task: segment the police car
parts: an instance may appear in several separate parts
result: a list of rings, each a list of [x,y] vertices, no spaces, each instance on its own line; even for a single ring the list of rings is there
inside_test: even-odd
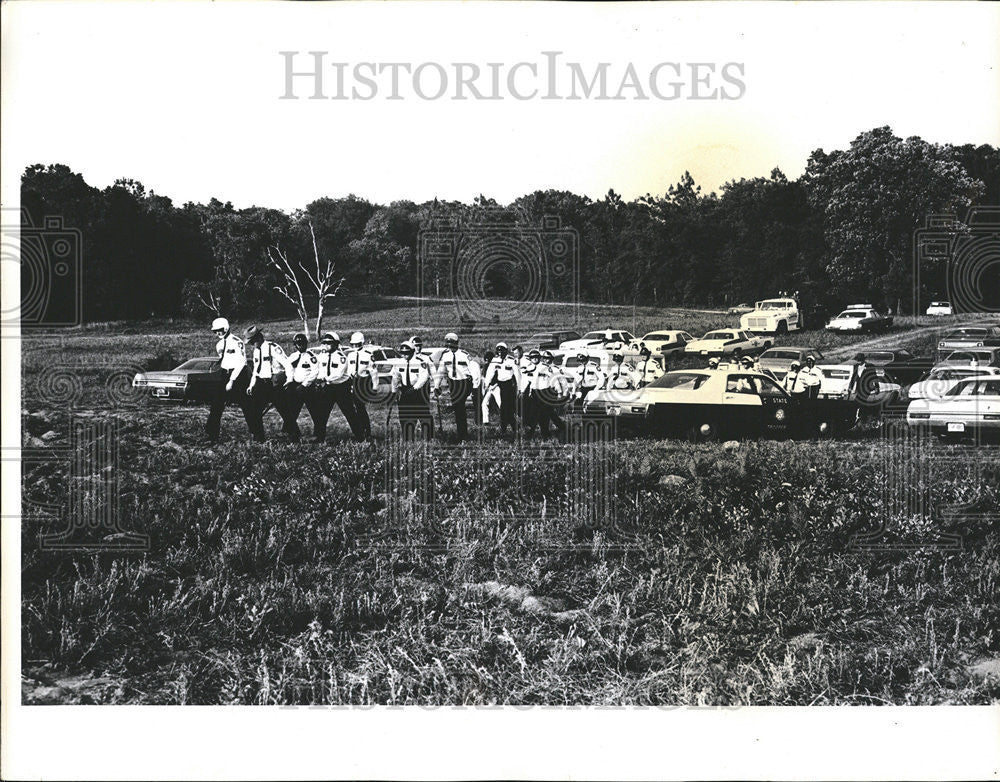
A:
[[[623,330],[606,329],[604,330],[588,332],[582,338],[560,342],[559,349],[565,352],[570,352],[582,350],[600,349],[611,350],[624,348],[636,341],[635,337],[630,332]]]
[[[937,350],[939,356],[943,357],[956,350],[986,347],[1000,347],[1000,326],[992,325],[984,326],[967,326],[955,329],[946,334],[938,343]]]
[[[637,352],[643,345],[649,349],[653,355],[661,355],[668,356],[683,353],[686,345],[694,340],[693,336],[684,331],[676,330],[662,330],[648,333],[641,338],[634,341],[630,346],[630,351]]]
[[[890,328],[893,323],[893,317],[880,313],[869,304],[853,304],[833,318],[826,325],[826,330],[845,332],[859,332],[868,333],[884,331]]]
[[[793,400],[772,377],[759,372],[734,368],[730,371],[710,370],[678,370],[669,372],[639,391],[619,390],[592,391],[584,402],[584,413],[591,415],[604,415],[617,418],[624,422],[642,421],[644,430],[664,434],[685,435],[692,440],[711,440],[726,435],[732,436],[781,435],[793,432],[806,421],[802,405]]]
[[[952,304],[948,301],[932,301],[926,310],[926,315],[931,316],[950,316],[954,314]]]
[[[684,349],[684,353],[701,355],[705,357],[738,356],[761,352],[771,346],[772,341],[743,330],[721,329],[706,333],[701,339],[697,339],[687,343]]]

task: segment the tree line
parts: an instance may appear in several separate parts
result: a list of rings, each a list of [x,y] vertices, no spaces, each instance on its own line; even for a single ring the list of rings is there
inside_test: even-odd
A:
[[[264,207],[240,209],[218,199],[179,206],[134,180],[122,179],[100,190],[64,165],[31,165],[21,177],[22,227],[38,231],[47,216],[61,215],[66,226],[80,230],[84,321],[206,316],[214,311],[233,316],[288,316],[289,310],[314,312],[318,297],[337,295],[415,295],[424,281],[423,294],[451,295],[447,270],[420,266],[420,231],[444,217],[475,223],[478,215],[503,213],[516,223],[538,225],[552,215],[579,234],[579,296],[587,302],[646,305],[733,305],[795,289],[818,307],[838,307],[856,299],[906,312],[912,297],[912,236],[930,214],[963,213],[972,204],[1000,204],[1000,150],[988,145],[948,145],[895,136],[888,126],[861,133],[846,150],[813,151],[802,176],[792,181],[776,168],[766,177],[728,181],[718,192],[704,193],[688,172],[664,193],[627,201],[612,190],[600,200],[558,190],[535,191],[504,205],[482,194],[470,204],[451,201],[373,203],[361,197],[320,198],[291,213]],[[497,263],[478,282],[484,297],[519,298],[525,280],[518,263]],[[926,297],[945,294],[944,267],[921,272]]]

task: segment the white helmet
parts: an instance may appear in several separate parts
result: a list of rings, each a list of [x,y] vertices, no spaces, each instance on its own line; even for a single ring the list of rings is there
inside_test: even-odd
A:
[[[354,332],[350,339],[350,345],[363,345],[365,341],[363,333],[359,332]]]
[[[459,340],[458,335],[454,332],[450,332],[445,335],[445,341],[453,341],[458,342]]]
[[[230,325],[227,319],[222,317],[218,317],[213,320],[211,328],[211,331],[223,330],[227,332],[230,330]]]

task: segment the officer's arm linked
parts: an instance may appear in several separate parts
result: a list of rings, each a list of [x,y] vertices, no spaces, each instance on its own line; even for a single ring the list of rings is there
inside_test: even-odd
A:
[[[277,359],[284,371],[286,379],[284,385],[287,386],[293,382],[294,369],[287,355],[279,345],[276,344],[273,346],[274,350],[273,356]]]

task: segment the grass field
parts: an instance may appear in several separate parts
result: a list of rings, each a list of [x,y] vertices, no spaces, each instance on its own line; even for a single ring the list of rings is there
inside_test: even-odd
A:
[[[201,324],[163,323],[98,326],[60,337],[27,339],[23,346],[24,443],[37,454],[65,447],[72,420],[98,420],[113,414],[118,423],[115,471],[121,526],[149,535],[149,551],[128,554],[42,551],[38,535],[59,529],[56,519],[34,516],[35,504],[62,505],[81,477],[64,461],[43,458],[23,463],[22,665],[25,703],[643,704],[660,705],[992,703],[1000,702],[1000,537],[1000,464],[994,451],[937,444],[918,450],[912,483],[876,432],[839,440],[696,445],[678,441],[617,441],[598,451],[550,443],[521,448],[487,433],[481,447],[464,451],[440,442],[429,445],[434,502],[422,503],[391,480],[381,410],[374,413],[376,443],[289,444],[269,419],[270,443],[248,444],[239,413],[226,412],[223,443],[209,448],[201,440],[205,409],[137,404],[124,383],[134,371],[212,352],[213,340]],[[433,345],[453,326],[451,304],[379,303],[377,309],[327,321],[343,334],[360,327],[374,343],[420,332]],[[722,313],[638,310],[582,306],[580,329],[623,325],[638,334],[669,325],[696,333],[734,321]],[[612,477],[609,511],[596,522],[568,501],[582,460],[598,459]],[[559,307],[551,306],[522,334],[492,322],[465,336],[469,349],[566,324]],[[811,331],[784,341],[849,351],[859,339]],[[899,342],[921,353],[937,336],[905,318],[896,333]],[[268,332],[287,343],[295,323],[265,323]],[[928,518],[901,497],[936,510]]]

